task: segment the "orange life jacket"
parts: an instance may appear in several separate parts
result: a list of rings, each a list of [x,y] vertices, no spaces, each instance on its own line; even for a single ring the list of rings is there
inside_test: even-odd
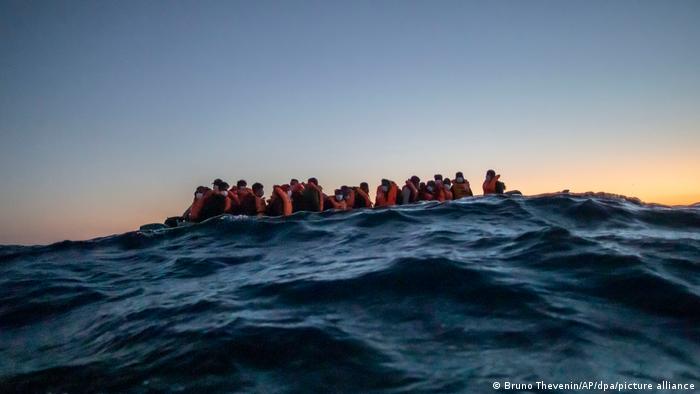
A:
[[[398,193],[398,187],[395,182],[391,181],[388,191],[385,193],[382,188],[382,185],[379,185],[377,189],[377,193],[375,201],[375,207],[380,207],[391,206],[396,205],[396,200]]]
[[[453,195],[451,191],[445,190],[443,189],[444,194],[445,198],[446,201],[450,201],[453,200]]]
[[[202,198],[202,205],[194,215],[190,215],[192,221],[198,222],[225,213],[226,206],[231,203],[228,196],[223,196],[220,191],[209,190]]]
[[[345,201],[337,201],[334,196],[330,196],[324,195],[324,210],[332,210],[330,209],[345,210],[347,206],[347,205]]]
[[[492,176],[491,180],[486,180],[484,181],[482,186],[484,195],[491,194],[495,194],[496,192],[496,184],[498,181],[501,175],[497,175],[493,177]]]
[[[458,199],[469,196],[473,196],[470,186],[469,182],[465,180],[464,183],[453,183],[452,186],[451,191],[453,195],[453,199]]]

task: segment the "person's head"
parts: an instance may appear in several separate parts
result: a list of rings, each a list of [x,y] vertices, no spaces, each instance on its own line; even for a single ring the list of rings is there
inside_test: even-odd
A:
[[[462,172],[457,172],[455,175],[455,183],[464,183],[464,179],[465,180]]]
[[[426,187],[427,191],[431,193],[435,191],[436,189],[436,185],[435,181],[431,180],[427,182]]]
[[[424,190],[426,187],[426,186],[425,182],[420,182],[419,184],[419,188],[420,190]]]
[[[293,178],[292,180],[291,178],[289,185],[292,186],[293,186],[299,183],[298,179]]]
[[[198,199],[202,198],[205,193],[210,190],[211,190],[211,188],[204,186],[198,186],[195,191],[194,195],[196,199]]]
[[[486,179],[492,179],[496,174],[494,170],[493,169],[489,169],[486,173]]]
[[[449,190],[451,186],[451,182],[449,178],[444,178],[443,183],[445,189]]]
[[[369,187],[367,182],[361,182],[359,188],[365,192],[365,193],[369,193]]]
[[[434,176],[434,180],[437,181],[442,181],[443,177],[441,174],[435,174]]]
[[[384,192],[388,192],[391,184],[389,180],[387,179],[382,179],[381,182],[381,187]]]
[[[287,194],[287,196],[291,198],[292,194],[292,186],[288,184],[284,184],[279,187]]]
[[[335,189],[334,193],[336,201],[342,201],[344,197],[343,193],[341,189]]]
[[[308,177],[307,183],[310,184],[315,184],[313,185],[318,186],[318,182],[317,178],[313,177],[309,178]]]
[[[414,175],[410,178],[410,182],[416,186],[417,188],[420,183],[420,178],[418,176]]]
[[[218,178],[214,180],[212,184],[213,186],[213,190],[218,191],[227,191],[228,189],[228,184],[222,180]]]
[[[253,184],[252,189],[254,194],[258,197],[262,197],[264,193],[263,186],[261,183],[257,183],[257,182]]]
[[[340,189],[344,197],[347,198],[352,191],[352,190],[349,186],[345,185],[342,185]]]
[[[237,188],[240,190],[242,190],[246,188],[247,186],[247,182],[244,180],[239,180],[237,183]]]

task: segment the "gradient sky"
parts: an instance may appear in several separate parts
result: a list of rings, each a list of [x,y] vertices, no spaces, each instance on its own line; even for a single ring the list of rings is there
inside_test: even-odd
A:
[[[316,175],[326,190],[366,180],[374,187],[383,176],[401,182],[414,173],[424,178],[439,172],[451,177],[460,169],[478,190],[486,168],[496,168],[509,188],[529,194],[565,189],[616,192],[655,202],[681,204],[700,201],[700,3],[696,1],[289,1],[0,1],[0,244],[53,242],[64,239],[82,239],[126,231],[181,213],[189,205],[194,187],[220,176],[231,183],[240,178],[265,183],[267,195],[272,184]]]

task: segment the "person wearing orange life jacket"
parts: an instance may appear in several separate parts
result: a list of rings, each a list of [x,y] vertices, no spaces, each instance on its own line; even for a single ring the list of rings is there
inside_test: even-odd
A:
[[[238,193],[238,189],[236,186],[232,186],[228,191],[229,203],[225,212],[234,215],[241,215],[241,205],[240,198]]]
[[[486,174],[485,180],[482,186],[484,195],[493,194],[503,194],[505,190],[505,184],[499,181],[500,177],[500,174],[497,175],[493,169],[489,169]]]
[[[453,200],[453,195],[451,191],[451,182],[449,178],[444,178],[443,182],[444,198],[445,201],[449,201]]]
[[[462,172],[457,172],[455,175],[455,179],[452,185],[451,191],[454,199],[459,199],[464,197],[473,196],[472,190],[471,190],[469,182],[463,176]]]
[[[247,182],[242,179],[237,182],[237,191],[239,195],[239,198],[243,198],[246,194],[254,192],[252,190],[252,189],[247,187]]]
[[[300,209],[315,212],[322,212],[324,207],[324,198],[323,194],[322,189],[318,184],[318,180],[313,177],[308,179],[301,194],[301,200]]]
[[[433,194],[435,198],[435,200],[442,202],[446,201],[446,194],[444,188],[443,176],[440,174],[435,174],[434,177],[434,182],[435,184]]]
[[[410,179],[406,180],[405,185],[402,187],[400,201],[401,199],[401,204],[405,204],[414,203],[418,201],[419,193],[420,177],[414,175]]]
[[[263,196],[264,194],[263,185],[259,183],[254,183],[252,189],[250,193],[245,193],[243,198],[241,198],[242,214],[250,216],[262,216],[265,212],[266,205]]]
[[[340,188],[346,207],[346,210],[351,210],[354,208],[355,202],[355,192],[351,187],[344,185]]]
[[[391,181],[387,179],[382,179],[381,184],[377,188],[375,203],[375,207],[387,207],[396,205],[398,194],[398,187],[395,182]]]
[[[266,211],[267,216],[288,216],[292,214],[291,187],[287,184],[281,186],[277,185],[273,185],[273,191],[267,204]]]
[[[243,214],[242,200],[249,194],[252,194],[252,190],[247,187],[247,182],[244,180],[239,180],[236,185],[229,190],[230,207],[226,212],[235,215],[239,215]]]
[[[352,189],[354,193],[354,202],[353,209],[368,208],[372,208],[373,204],[369,196],[369,187],[367,182],[362,182],[359,187],[353,187]]]
[[[300,183],[297,179],[291,179],[290,186],[292,206],[293,212],[296,212],[305,210],[305,204],[303,194],[305,188],[304,184]]]
[[[438,199],[438,191],[436,186],[436,182],[433,180],[429,180],[425,185],[420,191],[419,198],[420,201],[433,201]]]
[[[213,183],[213,188],[205,193],[202,199],[202,206],[198,212],[193,209],[190,213],[191,221],[198,222],[223,214],[230,203],[228,196],[228,184],[220,179],[216,179]]]
[[[203,198],[206,193],[211,190],[209,187],[203,186],[198,186],[195,191],[193,201],[191,205],[190,205],[182,215],[181,218],[186,221],[191,221],[190,216],[198,217],[200,212],[203,205]]]
[[[341,210],[347,210],[347,205],[344,199],[344,195],[341,189],[336,189],[333,196],[329,196],[323,195],[325,196],[324,203],[324,210],[334,210],[332,209]]]

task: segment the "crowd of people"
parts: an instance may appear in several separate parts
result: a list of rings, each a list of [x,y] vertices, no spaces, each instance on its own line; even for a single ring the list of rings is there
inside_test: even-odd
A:
[[[212,187],[200,186],[196,188],[193,202],[180,218],[172,218],[168,220],[180,220],[198,222],[226,213],[236,215],[265,216],[287,216],[299,211],[307,211],[320,212],[328,210],[348,210],[409,204],[421,201],[446,201],[473,196],[470,184],[461,172],[457,172],[453,181],[438,174],[434,175],[434,179],[424,182],[417,176],[412,176],[401,186],[391,180],[383,179],[377,188],[374,201],[371,200],[369,186],[365,181],[358,186],[343,186],[330,195],[325,193],[315,177],[310,178],[304,183],[292,178],[288,184],[273,185],[271,196],[265,200],[263,184],[255,183],[249,188],[246,180],[239,180],[234,187],[219,178],[214,181]],[[503,194],[506,188],[499,175],[493,170],[488,170],[482,185],[483,194]]]

